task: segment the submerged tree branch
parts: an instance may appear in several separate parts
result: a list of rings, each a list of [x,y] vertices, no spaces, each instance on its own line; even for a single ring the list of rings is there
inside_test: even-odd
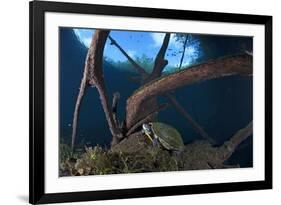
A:
[[[246,54],[242,54],[238,55],[227,57],[202,64],[193,66],[189,68],[157,79],[153,81],[146,84],[137,90],[127,101],[126,112],[127,112],[126,119],[126,125],[128,129],[132,127],[138,120],[137,115],[136,115],[139,111],[139,106],[146,100],[154,96],[165,93],[183,86],[193,84],[202,81],[221,77],[240,74],[243,75],[252,75],[252,57]]]
[[[169,99],[171,103],[178,112],[182,114],[182,115],[191,125],[200,136],[202,136],[202,138],[208,141],[212,144],[216,144],[216,143],[204,130],[190,115],[178,102],[170,93],[166,93],[165,96]]]
[[[109,102],[104,81],[102,62],[103,64],[103,52],[106,40],[109,34],[109,30],[97,30],[93,35],[92,39],[87,55],[84,69],[84,73],[83,78],[81,82],[79,94],[77,100],[75,107],[73,122],[72,139],[72,148],[74,148],[77,128],[77,123],[81,101],[84,95],[84,92],[87,86],[91,86],[96,87],[99,93],[100,98],[106,117],[110,130],[112,134],[113,138],[112,143],[116,143],[121,134],[119,129],[115,123],[113,118],[113,114]]]
[[[145,118],[142,119],[138,122],[129,130],[128,131],[126,134],[126,136],[128,136],[132,134],[138,127],[143,126],[141,125],[145,123],[149,121],[147,120],[150,119],[152,115],[168,108],[169,104],[165,103],[167,104],[163,104],[159,106],[145,117]]]
[[[225,161],[231,156],[238,146],[238,145],[248,138],[253,132],[253,122],[250,122],[247,126],[239,130],[227,141],[220,147],[219,148],[219,156],[221,157],[222,161]]]
[[[137,71],[139,73],[142,75],[147,75],[147,74],[144,68],[143,68],[132,59],[119,44],[110,36],[109,37],[109,38],[111,42],[111,44],[116,46],[120,51],[128,60],[134,67]]]
[[[169,33],[166,33],[161,46],[155,59],[154,66],[151,74],[147,77],[144,76],[144,83],[149,82],[156,78],[160,77],[162,73],[162,71],[169,61],[165,60],[165,55],[169,41],[170,35]],[[158,108],[157,96],[154,96],[150,98],[140,104],[139,107],[139,111],[136,115],[136,120],[138,121],[142,119],[146,119],[147,120],[143,123],[157,120],[157,114],[159,113],[153,113],[154,110]]]
[[[180,70],[182,66],[183,61],[185,53],[185,51],[188,39],[188,35],[187,34],[183,45],[183,51],[180,62],[178,70],[179,69]]]
[[[165,54],[169,43],[170,37],[170,33],[166,33],[164,38],[163,41],[162,45],[155,59],[154,66],[151,74],[149,78],[149,82],[150,81],[161,76],[162,72],[164,68],[168,63],[168,62],[165,58]]]
[[[103,52],[106,40],[109,34],[109,31],[105,30],[97,30],[94,35],[91,45],[92,49],[93,50],[89,49],[90,54],[88,59],[90,68],[90,77],[89,84],[95,86],[97,89],[99,93],[100,98],[106,117],[112,136],[112,144],[116,144],[119,140],[118,139],[122,138],[122,134],[117,124],[115,124],[113,115],[107,94],[105,85],[104,80],[103,69],[102,65],[103,57]]]
[[[85,93],[86,88],[87,88],[88,70],[86,69],[84,69],[84,72],[83,77],[81,81],[79,92],[76,102],[75,107],[73,118],[72,127],[72,136],[71,145],[72,149],[74,148],[75,144],[77,128],[77,124],[79,116],[81,103]]]
[[[191,116],[180,104],[176,99],[175,97],[168,93],[164,95],[171,103],[177,112],[182,115],[200,135],[211,143],[216,143],[209,137],[207,137],[208,135],[204,130]],[[143,68],[134,61],[118,43],[110,36],[109,37],[113,45],[115,45],[124,55],[133,66],[134,69],[138,72],[145,78],[146,78],[150,75],[144,70],[146,69]],[[166,35],[163,41],[163,45],[162,45],[157,59],[158,63],[155,62],[155,65],[161,65],[160,61],[164,62],[164,51],[166,52],[169,40],[169,35]],[[155,73],[156,73],[157,70],[157,77],[154,73],[154,78],[161,76],[161,72],[159,76],[159,74],[160,70],[162,72],[164,68],[164,66],[163,65],[161,70],[159,66],[156,70],[156,67],[154,66]],[[130,135],[134,129],[133,129],[132,128],[128,131],[127,136],[129,132]],[[147,120],[151,119],[153,115],[149,115],[149,118],[144,118]],[[135,123],[137,124],[133,126],[136,127],[136,125],[140,126],[139,123]],[[150,80],[154,79],[150,77],[149,77]],[[140,121],[144,122],[144,119]]]
[[[112,109],[113,117],[114,122],[117,127],[119,128],[121,127],[119,121],[118,117],[117,116],[117,111],[118,103],[120,98],[120,94],[119,92],[115,92],[113,95]]]

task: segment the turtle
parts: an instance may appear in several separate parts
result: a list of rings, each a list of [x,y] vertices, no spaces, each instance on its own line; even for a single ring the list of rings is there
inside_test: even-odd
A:
[[[173,127],[167,124],[160,122],[149,122],[151,123],[146,123],[142,125],[142,131],[153,143],[153,145],[158,145],[159,147],[159,144],[165,149],[169,151],[182,152],[184,148],[184,144],[180,133]]]

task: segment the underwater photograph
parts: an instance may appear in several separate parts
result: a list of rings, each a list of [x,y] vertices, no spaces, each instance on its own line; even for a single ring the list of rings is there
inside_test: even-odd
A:
[[[239,169],[253,167],[253,51],[253,37],[249,36],[222,35],[189,33],[169,33],[158,31],[109,30],[105,29],[60,27],[59,32],[59,177],[74,176],[120,174],[215,169]]]

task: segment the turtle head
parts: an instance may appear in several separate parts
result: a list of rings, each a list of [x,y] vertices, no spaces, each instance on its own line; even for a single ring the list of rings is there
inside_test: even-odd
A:
[[[142,126],[142,132],[152,141],[153,141],[152,137],[153,135],[152,128],[151,130],[151,125],[149,124],[144,123]]]

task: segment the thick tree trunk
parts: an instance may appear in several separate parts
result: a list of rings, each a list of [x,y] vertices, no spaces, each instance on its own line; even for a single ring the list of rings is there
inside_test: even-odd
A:
[[[252,75],[252,56],[245,54],[227,57],[213,61],[191,67],[175,73],[162,77],[155,79],[155,80],[144,85],[140,88],[127,100],[126,111],[126,125],[129,130],[138,120],[139,122],[138,114],[140,111],[140,107],[146,100],[158,95],[178,88],[184,86],[210,79],[232,75],[242,74],[243,75]]]

